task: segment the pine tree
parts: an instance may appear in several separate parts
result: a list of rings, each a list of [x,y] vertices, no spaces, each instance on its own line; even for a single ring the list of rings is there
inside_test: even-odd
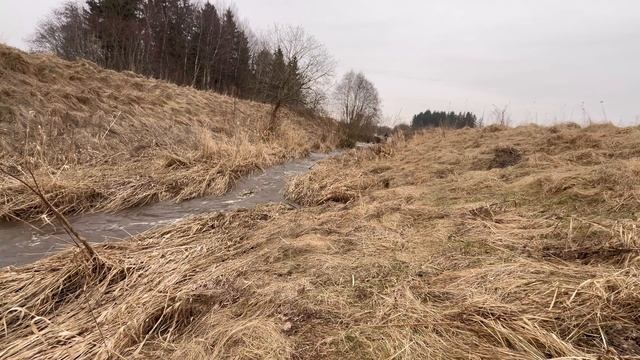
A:
[[[477,117],[471,112],[462,113],[435,111],[428,110],[415,115],[412,119],[411,125],[413,128],[436,127],[449,127],[453,128],[476,127],[477,125]]]
[[[195,12],[195,16],[192,46],[192,56],[193,72],[192,85],[202,89],[214,89],[214,63],[215,59],[218,55],[221,30],[221,21],[215,6],[207,2],[203,7]]]
[[[140,36],[139,25],[141,5],[141,0],[87,0],[88,12],[88,23],[95,36],[100,40],[102,47],[104,59],[106,67],[112,68],[118,70],[138,70],[138,66],[141,62],[140,52],[139,54]]]
[[[252,96],[259,101],[267,102],[269,99],[271,90],[270,85],[271,76],[273,73],[272,68],[274,60],[274,54],[264,48],[255,55],[252,61],[251,72],[252,70],[252,83],[251,88]]]
[[[273,61],[271,67],[271,71],[270,78],[267,91],[267,100],[270,102],[276,102],[283,97],[285,89],[284,88],[286,79],[287,71],[287,65],[284,59],[284,55],[281,49],[277,48],[273,55]]]
[[[233,13],[230,9],[226,9],[224,16],[224,19],[222,23],[220,41],[218,47],[218,53],[215,59],[214,68],[216,71],[217,75],[215,79],[215,86],[216,90],[227,93],[231,91],[235,80],[235,68],[237,63],[235,47],[237,31],[237,27]]]
[[[300,76],[298,64],[298,60],[296,56],[294,56],[287,65],[286,80],[286,94],[288,99],[287,103],[290,105],[296,105],[303,104],[305,99],[304,99],[302,91],[302,82]]]
[[[235,37],[234,56],[236,60],[235,69],[235,83],[234,85],[237,90],[236,95],[243,97],[249,95],[249,91],[251,75],[250,66],[250,57],[249,42],[247,37],[242,29],[238,29]]]

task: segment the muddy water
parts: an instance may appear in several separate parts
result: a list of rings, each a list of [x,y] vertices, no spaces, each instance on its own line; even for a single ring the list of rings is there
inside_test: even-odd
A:
[[[263,203],[283,201],[282,190],[287,178],[307,172],[316,162],[338,153],[325,154],[313,153],[307,158],[272,167],[249,176],[238,182],[233,190],[223,196],[200,198],[179,203],[165,202],[119,212],[115,214],[88,214],[69,219],[76,230],[91,242],[100,242],[117,240],[137,234],[157,226],[169,224],[192,215],[218,211],[225,211],[241,208],[247,208]],[[14,224],[0,224],[0,268],[11,265],[22,265],[32,262],[70,246],[70,240],[61,228],[16,223]]]

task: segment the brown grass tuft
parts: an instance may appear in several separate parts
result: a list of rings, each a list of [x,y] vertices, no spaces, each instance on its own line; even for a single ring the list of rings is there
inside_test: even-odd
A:
[[[329,202],[348,203],[358,198],[363,191],[379,188],[385,188],[390,186],[390,179],[383,174],[388,169],[357,170],[350,174],[349,178],[345,179],[343,174],[335,171],[336,166],[349,168],[350,164],[356,166],[364,159],[370,159],[383,158],[389,156],[391,145],[378,145],[370,148],[354,150],[338,158],[330,159],[319,164],[309,173],[295,178],[287,184],[284,193],[290,200],[306,206],[323,204]]]

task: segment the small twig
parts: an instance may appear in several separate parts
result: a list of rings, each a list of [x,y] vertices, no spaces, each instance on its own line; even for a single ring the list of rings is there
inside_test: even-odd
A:
[[[558,288],[557,285],[555,291],[554,296],[550,305],[548,309],[550,311],[552,310],[555,304],[557,298],[558,292]]]
[[[283,203],[290,207],[292,209],[300,209],[301,207],[301,206],[292,202],[284,200]]]
[[[14,215],[10,213],[6,215],[7,217],[12,219],[17,222],[21,223],[30,228],[40,233],[41,234],[47,234],[44,230],[30,223],[29,222]],[[54,234],[50,234],[50,236],[54,237],[54,238],[64,242],[68,243],[66,240],[59,237]],[[50,223],[47,219],[47,224],[54,226],[54,231],[55,229],[55,225]],[[78,244],[72,239],[73,243],[77,246]]]
[[[108,128],[103,135],[102,134],[101,140],[105,140],[104,139],[121,114],[121,112],[117,112],[119,113],[114,117],[112,122],[110,124]]]
[[[96,327],[97,328],[101,338],[106,349],[109,353],[114,353],[110,348],[107,342],[104,334],[101,327],[100,326],[94,313],[94,308],[91,304],[90,300],[87,295],[86,290],[83,294],[85,298],[92,319]],[[123,357],[116,353],[121,359]]]
[[[99,259],[98,255],[88,242],[74,229],[65,216],[60,213],[48,200],[42,191],[33,173],[29,167],[27,167],[27,171],[33,182],[33,186],[27,181],[17,176],[10,173],[4,166],[0,166],[0,173],[1,173],[21,183],[37,196],[55,216],[62,225],[64,230],[71,238],[78,247],[82,247],[85,249],[86,253],[90,259]],[[27,175],[20,167],[19,169],[23,174]]]
[[[391,360],[396,358],[402,353],[408,349],[414,342],[413,341],[409,343],[405,346],[405,347],[401,349],[393,355],[388,358],[388,360]]]
[[[360,325],[360,327],[377,328],[398,327],[427,327],[432,326],[435,324],[442,324],[439,322],[414,322],[410,323],[398,323],[386,324],[382,324],[374,325],[376,324],[368,325]]]
[[[34,175],[30,168],[27,167],[27,170],[33,182],[36,189],[36,193],[38,196],[54,214],[59,221],[63,224],[63,226],[69,235],[73,237],[81,243],[92,259],[93,258],[97,258],[98,256],[88,242],[74,229],[65,216],[60,213],[46,198],[44,194],[40,188]]]

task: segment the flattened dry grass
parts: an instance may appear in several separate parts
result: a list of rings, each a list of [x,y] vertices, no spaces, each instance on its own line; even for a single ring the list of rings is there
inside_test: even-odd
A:
[[[306,206],[323,204],[329,202],[347,203],[357,199],[363,193],[372,189],[388,187],[390,179],[382,174],[390,169],[386,166],[369,169],[362,169],[358,166],[362,161],[388,157],[393,154],[393,150],[398,143],[404,141],[404,135],[400,134],[386,145],[375,145],[364,150],[353,150],[340,157],[331,158],[318,165],[320,169],[294,178],[287,185],[284,192],[290,200]],[[349,176],[345,177],[343,173],[332,171],[336,168],[349,169]],[[315,181],[319,173],[323,175],[322,181]]]
[[[534,126],[506,129],[428,132],[393,147],[392,156],[352,153],[341,159],[325,162],[290,182],[286,193],[291,200],[310,205],[326,204],[335,199],[347,199],[345,207],[361,210],[360,214],[344,214],[349,219],[364,219],[372,230],[380,222],[386,229],[363,236],[360,254],[350,253],[352,273],[365,278],[354,296],[366,303],[343,305],[352,314],[360,312],[367,314],[346,329],[331,347],[331,354],[340,357],[393,358],[637,358],[640,354],[640,322],[637,316],[640,255],[640,240],[637,229],[640,212],[640,184],[637,180],[639,128],[620,129],[600,124],[584,129],[568,126],[542,128]],[[388,271],[380,275],[376,269],[382,264]],[[375,259],[373,265],[365,261],[367,254]],[[589,138],[588,142],[578,144],[577,139]]]
[[[536,127],[484,130],[433,131],[371,149],[353,151],[338,159],[321,162],[305,175],[292,180],[285,194],[307,206],[297,209],[276,204],[225,214],[209,214],[147,232],[124,242],[95,246],[109,271],[95,272],[70,250],[28,266],[0,272],[0,312],[6,325],[0,337],[0,359],[135,358],[207,359],[211,358],[460,359],[631,359],[640,357],[640,240],[637,228],[640,184],[633,179],[614,180],[607,174],[634,175],[639,128],[619,129],[603,126],[584,129],[561,126],[551,129]],[[600,145],[558,152],[548,144],[549,133],[570,140],[588,133]],[[486,170],[499,148],[514,147],[522,157],[515,165]],[[588,166],[577,153],[591,152],[590,159],[607,159]],[[550,179],[566,179],[559,188]]]
[[[91,211],[112,211],[162,200],[178,201],[199,196],[223,194],[240,177],[252,171],[291,159],[306,156],[311,150],[324,151],[335,148],[339,141],[337,125],[330,119],[307,119],[285,109],[279,114],[280,125],[272,135],[264,132],[271,110],[268,105],[233,98],[149,79],[127,72],[119,73],[103,69],[86,61],[68,62],[49,55],[30,55],[0,44],[0,163],[29,165],[34,170],[49,200],[67,215]],[[0,218],[7,220],[32,219],[46,211],[35,196],[14,182],[1,178],[0,183]]]

